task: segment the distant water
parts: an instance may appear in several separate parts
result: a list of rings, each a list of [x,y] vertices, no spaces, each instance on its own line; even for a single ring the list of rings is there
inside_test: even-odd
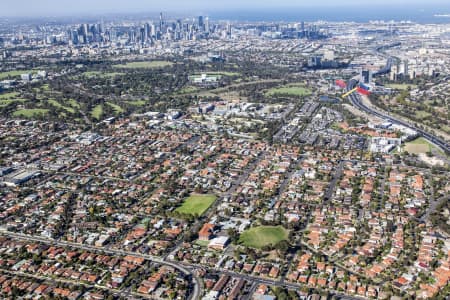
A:
[[[290,22],[303,21],[309,22],[321,20],[328,21],[352,21],[360,23],[379,20],[386,21],[410,21],[420,23],[450,23],[450,17],[436,17],[436,15],[450,14],[450,2],[442,7],[413,7],[409,6],[395,7],[382,7],[378,6],[374,7],[368,6],[361,2],[361,4],[346,8],[338,7],[332,8],[328,7],[324,8],[300,8],[266,9],[258,9],[251,11],[235,11],[211,12],[210,17],[217,20],[252,21],[288,21]]]

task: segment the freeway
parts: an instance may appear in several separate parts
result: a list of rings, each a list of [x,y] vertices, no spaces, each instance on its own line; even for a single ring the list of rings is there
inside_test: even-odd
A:
[[[374,109],[367,106],[361,101],[361,96],[357,93],[349,94],[349,98],[352,104],[359,109],[373,115],[389,121],[389,122],[396,123],[416,131],[431,142],[443,149],[447,154],[450,154],[450,145],[445,140],[441,138],[431,134],[417,127],[402,120],[386,114]],[[347,87],[347,92],[353,89],[358,85],[358,80],[353,78],[348,82]]]
[[[364,111],[368,113],[389,121],[395,123],[402,125],[406,127],[414,130],[430,141],[436,145],[440,147],[448,154],[450,154],[450,144],[445,141],[444,139],[431,134],[415,126],[400,119],[393,117],[369,107],[368,107],[361,101],[361,97],[358,93],[354,93],[349,96],[351,103],[359,109]],[[392,44],[381,46],[376,48],[375,52],[387,58],[387,62],[385,66],[373,74],[373,76],[377,76],[389,73],[394,62],[395,62],[395,58],[390,56],[381,51],[386,49],[399,46],[401,43],[397,42]],[[347,87],[347,91],[350,91],[356,87],[358,83],[358,79],[354,78],[348,82]]]

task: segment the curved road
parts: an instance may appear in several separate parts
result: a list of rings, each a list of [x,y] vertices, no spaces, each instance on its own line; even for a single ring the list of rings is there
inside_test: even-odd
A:
[[[354,93],[349,96],[349,98],[352,104],[358,108],[368,113],[389,121],[395,123],[402,125],[406,127],[414,130],[430,141],[438,146],[444,150],[446,154],[450,154],[450,144],[443,139],[434,135],[400,119],[390,116],[382,112],[376,110],[365,105],[361,100],[361,96],[357,93]],[[385,66],[378,71],[373,74],[373,76],[377,76],[389,73],[394,62],[395,58],[385,54],[382,50],[389,48],[395,47],[401,45],[400,41],[395,43],[375,48],[375,52],[387,58],[387,62]],[[349,91],[354,88],[355,88],[358,83],[358,79],[354,78],[348,82],[347,87],[347,91]]]
[[[368,113],[389,121],[393,123],[399,124],[416,131],[424,137],[444,150],[448,154],[450,154],[450,144],[445,141],[445,140],[441,138],[431,134],[404,121],[388,115],[367,106],[361,101],[361,97],[358,93],[354,93],[349,96],[351,103],[359,109],[364,111]],[[354,78],[348,82],[347,87],[347,92],[355,88],[359,81]]]
[[[32,241],[46,244],[50,244],[63,247],[69,247],[86,251],[101,252],[108,254],[115,255],[128,256],[126,255],[134,256],[146,259],[163,265],[167,265],[172,267],[182,272],[187,276],[192,276],[192,283],[194,286],[192,293],[190,295],[189,299],[200,299],[202,293],[201,288],[201,280],[192,272],[183,266],[177,263],[169,261],[150,255],[116,249],[107,248],[103,247],[97,247],[65,241],[57,240],[39,236],[35,236],[19,233],[8,231],[0,231],[0,235],[12,237],[28,241]]]

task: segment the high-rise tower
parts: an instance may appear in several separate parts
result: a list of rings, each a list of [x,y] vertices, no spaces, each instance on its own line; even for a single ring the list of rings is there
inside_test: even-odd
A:
[[[204,20],[203,16],[199,16],[198,19],[198,26],[199,30],[204,31]]]
[[[160,32],[164,32],[164,25],[163,14],[161,11],[160,16]]]

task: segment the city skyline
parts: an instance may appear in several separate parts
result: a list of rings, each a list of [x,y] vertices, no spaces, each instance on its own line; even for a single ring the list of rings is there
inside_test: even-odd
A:
[[[200,300],[363,300],[427,299],[450,300],[450,0],[319,1],[293,0],[164,1],[149,0],[5,1],[0,2],[0,299],[133,300],[159,299]]]

